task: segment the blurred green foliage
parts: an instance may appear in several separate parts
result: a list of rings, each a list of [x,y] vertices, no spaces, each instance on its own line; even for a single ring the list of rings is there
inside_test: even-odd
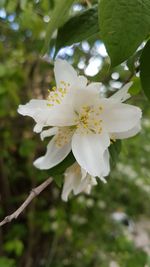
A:
[[[107,185],[100,183],[93,190],[91,196],[81,195],[70,199],[67,204],[61,201],[61,189],[54,183],[38,197],[18,219],[0,229],[0,267],[66,267],[89,267],[150,267],[150,254],[144,245],[138,246],[135,240],[140,233],[135,231],[136,226],[142,220],[144,226],[150,216],[149,202],[150,198],[150,178],[149,169],[150,137],[149,105],[142,94],[136,95],[140,90],[133,87],[132,91],[135,96],[130,101],[143,109],[143,127],[141,132],[138,136],[122,142],[122,149],[119,155],[120,143],[112,147],[112,169]],[[40,57],[46,32],[46,26],[57,1],[51,0],[34,1],[24,0],[19,1],[3,0],[0,4],[0,59],[0,143],[0,215],[1,219],[6,215],[14,211],[25,199],[29,191],[38,184],[46,179],[50,175],[55,175],[56,183],[61,187],[63,176],[62,172],[73,161],[71,157],[62,165],[49,171],[41,171],[34,168],[32,163],[35,158],[45,152],[46,142],[41,142],[39,137],[32,133],[33,121],[17,114],[18,103],[26,103],[29,99],[46,97],[48,88],[55,84],[53,73],[53,59],[56,36],[51,39],[49,56],[44,58]],[[87,43],[83,37],[83,42],[76,44],[72,47],[59,51],[58,56],[65,58],[77,67],[82,75],[85,71],[89,80],[104,82],[103,94],[109,95],[118,88],[117,86],[128,81],[135,71],[134,60],[132,60],[132,70],[124,64],[109,70],[109,61],[107,55],[102,55],[99,48],[102,44],[95,34]],[[94,6],[97,1],[78,1],[71,15],[76,15],[79,11],[87,9],[87,2]],[[90,65],[93,59],[97,59],[101,63],[96,74],[91,76],[86,71],[86,66]],[[126,214],[126,219],[119,222],[113,219],[114,213],[119,214]],[[137,76],[134,83],[140,83]],[[145,232],[149,236],[150,228]],[[118,163],[114,166],[114,159]],[[138,64],[138,56],[135,63]]]

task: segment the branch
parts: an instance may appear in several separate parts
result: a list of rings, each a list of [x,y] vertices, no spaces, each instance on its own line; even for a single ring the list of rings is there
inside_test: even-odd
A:
[[[7,223],[12,221],[13,219],[17,219],[17,218],[24,210],[36,196],[37,196],[49,185],[50,185],[53,180],[51,177],[49,178],[40,185],[32,189],[29,195],[25,201],[23,203],[15,212],[10,215],[5,217],[3,221],[0,222],[0,227]]]

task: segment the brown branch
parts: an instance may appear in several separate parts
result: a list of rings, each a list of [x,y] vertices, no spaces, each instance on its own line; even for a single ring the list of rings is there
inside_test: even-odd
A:
[[[7,223],[12,221],[13,219],[17,219],[17,218],[24,210],[36,196],[37,196],[49,185],[50,185],[53,180],[51,177],[49,178],[40,185],[31,190],[30,194],[29,195],[25,201],[23,203],[15,212],[10,215],[5,217],[4,220],[0,222],[0,226],[2,226]]]

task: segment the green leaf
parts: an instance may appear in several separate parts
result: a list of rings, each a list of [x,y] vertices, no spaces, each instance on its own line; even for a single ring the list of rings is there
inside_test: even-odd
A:
[[[20,0],[20,8],[23,10],[25,10],[27,5],[27,0]]]
[[[0,64],[0,78],[4,76],[5,76],[6,73],[4,64]]]
[[[10,253],[13,252],[17,255],[15,256],[20,256],[22,254],[24,247],[24,246],[21,240],[17,239],[13,240],[11,240],[5,243],[4,246],[5,251]]]
[[[51,18],[46,31],[45,43],[43,49],[42,54],[44,54],[49,51],[48,50],[52,34],[53,34],[54,30],[55,30],[61,26],[61,24],[72,5],[74,1],[75,0],[62,0],[58,2],[51,15]]]
[[[54,175],[58,175],[64,173],[64,172],[66,169],[68,167],[74,163],[75,161],[75,159],[72,153],[70,153],[61,163],[54,167],[49,170],[49,174],[53,176]]]
[[[121,142],[122,141],[118,140],[117,141],[110,145],[109,149],[110,155],[110,163],[112,166],[113,167],[116,165],[119,155],[121,151]]]
[[[139,77],[135,77],[130,81],[133,81],[133,83],[129,89],[129,91],[128,92],[132,95],[136,95],[141,91],[141,87],[140,78]]]
[[[4,257],[0,257],[0,266],[3,267],[15,267],[16,266],[15,261],[16,260]]]
[[[147,260],[147,256],[146,252],[138,250],[134,252],[133,252],[126,261],[125,267],[137,267],[146,266]]]
[[[4,6],[6,2],[6,0],[1,0],[0,3],[0,8],[4,8]]]
[[[72,165],[75,161],[75,159],[72,153],[72,151],[61,163],[54,167],[50,169],[48,173],[50,174],[48,175],[51,175],[58,186],[60,187],[62,183],[63,175],[63,174],[68,167]]]
[[[148,35],[150,31],[150,0],[129,0],[131,1],[123,0],[101,0],[99,4],[99,22],[101,31],[101,35],[104,42],[109,55],[111,59],[112,66],[115,66],[121,63],[127,59],[135,52],[138,47]]]
[[[140,60],[140,74],[141,84],[145,94],[150,101],[150,39],[145,46],[142,53]]]
[[[56,54],[60,48],[71,45],[75,43],[82,42],[80,41],[91,39],[89,38],[97,37],[99,32],[98,17],[98,9],[97,5],[93,7],[86,10],[81,13],[74,16],[67,21],[64,25],[64,26],[59,29],[58,32],[56,43]]]
[[[18,4],[17,1],[7,1],[6,10],[8,13],[12,13],[16,11],[17,5]]]
[[[135,51],[137,52],[133,54],[127,61],[127,66],[129,69],[129,71],[133,74],[135,74],[137,71],[138,66],[139,62],[139,59],[142,53],[143,49],[139,49],[141,50]]]
[[[57,174],[59,175],[55,175],[54,178],[55,182],[59,188],[62,186],[64,175],[62,174]]]
[[[36,38],[37,38],[42,31],[43,31],[44,23],[41,17],[37,14],[35,12],[31,7],[29,7],[25,9],[21,12],[19,19],[19,22],[21,29],[25,30],[29,30],[33,32],[32,33],[35,39]]]

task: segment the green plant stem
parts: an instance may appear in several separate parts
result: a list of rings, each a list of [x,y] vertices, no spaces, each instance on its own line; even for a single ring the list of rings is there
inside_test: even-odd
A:
[[[55,29],[57,29],[61,24],[62,20],[65,16],[67,12],[73,4],[74,0],[61,0],[56,6],[53,12],[49,23],[47,28],[45,40],[44,46],[42,51],[42,55],[44,55],[48,50],[49,45],[51,37]]]

